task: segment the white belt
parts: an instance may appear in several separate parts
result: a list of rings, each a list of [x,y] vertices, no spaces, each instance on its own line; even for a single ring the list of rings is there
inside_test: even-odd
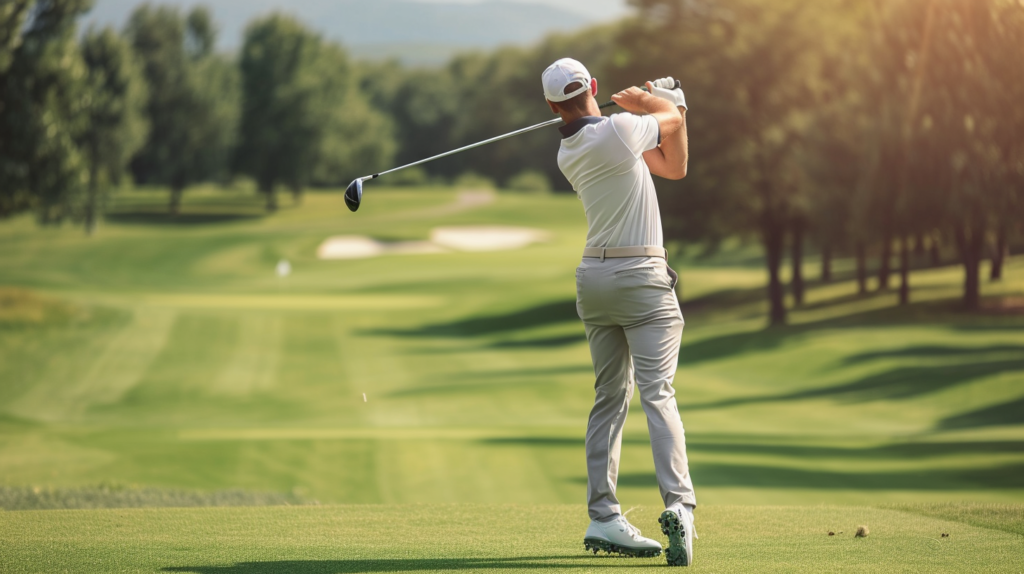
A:
[[[655,246],[631,246],[627,247],[613,247],[609,248],[591,247],[583,249],[583,258],[600,258],[602,261],[607,258],[649,257],[655,257],[666,258],[666,251],[663,247]]]

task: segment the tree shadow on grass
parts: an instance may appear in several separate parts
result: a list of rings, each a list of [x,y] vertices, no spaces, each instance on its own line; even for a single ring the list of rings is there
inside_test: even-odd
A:
[[[581,332],[576,334],[548,337],[541,337],[530,339],[521,340],[503,341],[496,342],[490,345],[491,348],[547,348],[569,346],[575,344],[582,343],[587,341],[585,334]]]
[[[730,308],[757,303],[765,300],[763,287],[740,289],[725,289],[712,292],[698,297],[690,298],[685,298],[685,281],[683,285],[684,293],[684,299],[679,303],[684,316],[719,311],[726,311]]]
[[[441,558],[405,559],[391,558],[369,559],[307,560],[290,560],[259,562],[242,562],[229,566],[176,566],[161,568],[162,572],[177,572],[199,574],[332,574],[435,570],[440,571],[467,570],[471,571],[567,568],[628,568],[632,567],[649,568],[651,563],[630,563],[624,558],[616,556],[590,556],[582,552],[578,555],[509,557],[497,558]]]
[[[820,330],[903,325],[938,324],[959,330],[974,331],[1000,331],[1021,329],[1024,325],[1019,317],[981,317],[960,311],[958,299],[919,303],[895,308],[878,309],[794,325],[770,327],[761,330],[736,333],[703,339],[681,346],[680,363],[686,365],[724,359],[748,353],[772,351],[781,347],[790,339],[806,335]]]
[[[951,365],[903,367],[872,375],[851,382],[824,388],[818,388],[774,395],[735,398],[685,406],[685,411],[708,410],[746,405],[823,398],[831,398],[853,402],[865,402],[877,400],[909,399],[971,382],[980,378],[1014,372],[1024,371],[1024,358],[1014,360],[988,361]]]
[[[849,364],[853,364],[881,359],[894,358],[920,358],[943,357],[1020,353],[1020,356],[1024,356],[1024,345],[996,345],[969,347],[961,347],[946,345],[923,345],[919,346],[890,350],[862,353],[846,357],[843,362]]]
[[[689,452],[767,455],[806,459],[839,458],[862,460],[904,460],[963,454],[1010,454],[1024,452],[1024,441],[919,442],[903,442],[862,448],[850,447],[791,444],[712,442],[689,439],[686,445]],[[525,446],[547,448],[582,448],[585,442],[583,437],[555,436],[524,436],[520,437],[493,437],[481,439],[480,443],[496,446]],[[625,435],[622,444],[633,444],[650,445],[649,437],[641,435]]]
[[[107,223],[135,225],[196,225],[213,224],[253,220],[262,218],[265,214],[257,213],[180,213],[175,215],[165,212],[137,211],[123,211],[105,214],[104,219]]]
[[[365,334],[423,338],[446,337],[469,337],[490,335],[556,324],[570,321],[579,322],[575,299],[567,299],[542,304],[521,310],[504,313],[464,319],[450,322],[427,325],[418,328],[405,330],[372,330],[364,332]]]
[[[989,426],[1017,425],[1024,424],[1024,397],[999,404],[971,411],[945,418],[937,425],[939,429],[956,429],[973,428]],[[1024,452],[1023,446],[1018,452]]]
[[[697,486],[779,488],[788,489],[885,490],[909,490],[920,491],[998,489],[1019,489],[1023,487],[1024,465],[1020,463],[988,468],[934,468],[906,471],[847,472],[787,467],[716,463],[712,464],[691,463],[691,471]],[[619,487],[657,487],[657,479],[655,473],[631,473],[619,475]],[[576,477],[573,482],[586,484],[586,477]]]
[[[903,442],[863,448],[832,446],[775,444],[757,444],[687,441],[687,450],[697,452],[768,455],[808,459],[837,458],[868,460],[904,460],[963,454],[1008,454],[1024,452],[1024,441],[917,442]]]

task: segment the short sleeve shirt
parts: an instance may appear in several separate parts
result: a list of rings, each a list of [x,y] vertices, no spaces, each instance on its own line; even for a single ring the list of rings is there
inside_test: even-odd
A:
[[[622,113],[604,117],[584,117],[560,128],[564,136],[558,156],[558,165],[583,203],[588,222],[586,247],[663,246],[663,237],[658,202],[652,178],[642,154],[658,146],[660,138],[660,128],[655,117]]]

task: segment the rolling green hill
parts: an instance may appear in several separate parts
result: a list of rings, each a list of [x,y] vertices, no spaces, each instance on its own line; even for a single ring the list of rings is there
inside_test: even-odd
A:
[[[190,191],[180,218],[163,216],[164,195],[145,190],[117,196],[107,223],[93,239],[72,228],[38,228],[28,217],[0,223],[0,504],[9,508],[372,503],[392,506],[280,509],[27,512],[0,514],[6,571],[104,570],[253,572],[286,570],[235,564],[260,560],[314,560],[287,568],[296,572],[362,572],[400,566],[413,570],[561,567],[582,570],[629,561],[593,562],[573,556],[585,492],[582,438],[592,395],[589,354],[575,310],[573,272],[586,229],[582,209],[573,197],[500,194],[494,203],[466,207],[452,189],[374,189],[357,215],[348,213],[337,194],[309,193],[304,204],[264,217],[257,198],[210,189]],[[993,543],[992,564],[1012,564],[1003,543],[1021,538],[959,523],[965,538],[932,541],[953,515],[891,509],[813,511],[814,505],[855,505],[1024,502],[1024,257],[1011,260],[1005,282],[985,286],[989,311],[973,316],[956,310],[962,272],[955,266],[914,272],[913,305],[898,308],[893,293],[857,297],[844,261],[834,284],[811,284],[807,303],[785,328],[765,330],[762,269],[754,247],[735,245],[712,259],[678,256],[687,322],[676,386],[707,538],[707,567],[735,570],[745,557],[781,552],[776,570],[799,570],[801,550],[834,543],[818,536],[822,529],[852,529],[860,519],[901,524],[900,542],[925,560],[912,568],[961,563]],[[341,261],[316,260],[316,247],[330,235],[366,235],[385,240],[423,240],[436,225],[522,225],[549,231],[550,241],[515,251],[405,255]],[[407,508],[412,522],[436,512],[422,503],[513,503],[514,528],[530,531],[508,545],[490,528],[506,510],[473,511],[458,536],[487,538],[484,551],[458,543],[427,550],[422,526],[400,527]],[[658,499],[642,410],[636,401],[627,424],[619,492],[625,506],[640,505],[649,531]],[[880,565],[896,538],[837,543],[817,570],[887,571]],[[71,554],[37,570],[23,566],[48,555],[56,543]],[[108,553],[124,552],[133,539],[152,551],[118,563]],[[802,505],[813,509],[728,509],[716,505]],[[128,538],[103,541],[105,525],[123,524]],[[789,528],[807,537],[792,545],[772,542]],[[279,259],[290,260],[294,273],[282,280],[273,271]],[[385,521],[364,532],[352,515]],[[719,528],[733,545],[713,551]],[[233,528],[251,528],[250,537],[230,538]],[[292,531],[316,523],[309,540]]]

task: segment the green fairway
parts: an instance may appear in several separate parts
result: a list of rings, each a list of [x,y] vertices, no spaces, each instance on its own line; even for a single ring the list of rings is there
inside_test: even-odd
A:
[[[584,553],[581,543],[587,519],[580,505],[369,505],[285,508],[193,509],[140,509],[84,511],[37,511],[8,513],[0,524],[0,569],[4,572],[176,572],[202,574],[313,574],[379,572],[524,571],[584,572],[611,569],[665,568],[664,558],[633,559]],[[974,526],[945,517],[926,517],[912,512],[860,507],[754,507],[712,506],[700,511],[694,566],[689,572],[1020,572],[1024,567],[1024,539],[1020,535]],[[647,535],[656,532],[659,508],[645,507],[634,510],[629,516]],[[855,538],[854,531],[863,524],[871,533],[865,538]]]
[[[258,198],[210,189],[190,190],[178,219],[163,216],[165,194],[148,191],[121,194],[97,237],[85,238],[79,229],[38,228],[29,217],[0,223],[0,504],[9,509],[73,507],[379,503],[388,507],[22,512],[1,514],[4,571],[156,570],[236,573],[282,571],[244,563],[278,559],[297,572],[616,566],[635,562],[577,557],[586,485],[582,444],[593,384],[589,353],[574,306],[574,276],[586,230],[582,209],[575,197],[498,194],[493,202],[468,205],[449,189],[372,189],[358,215],[347,212],[339,194],[310,193],[303,204],[264,217]],[[737,570],[754,555],[761,569],[800,570],[805,553],[811,570],[901,571],[887,559],[896,545],[909,553],[905,570],[938,571],[984,559],[1001,569],[1021,555],[1020,532],[984,529],[1007,521],[946,512],[944,503],[1020,504],[1024,494],[1024,256],[1010,259],[1004,282],[984,285],[988,311],[972,316],[956,310],[963,271],[956,265],[914,272],[913,305],[898,308],[895,292],[856,297],[849,261],[837,261],[837,282],[810,284],[807,305],[792,313],[789,327],[765,330],[764,271],[756,247],[732,243],[712,259],[678,254],[687,324],[676,385],[700,508],[702,569]],[[408,255],[338,261],[317,260],[316,247],[330,235],[367,235],[384,240],[424,240],[436,225],[522,225],[548,231],[549,241],[519,250]],[[643,505],[641,528],[653,534],[658,495],[642,409],[634,400],[623,446],[619,494],[625,506]],[[455,537],[449,545],[427,545],[421,503],[500,503],[526,506],[445,508]],[[849,538],[858,522],[876,523],[867,541]],[[294,273],[281,279],[273,271],[280,258],[290,260]],[[822,537],[829,528],[846,531],[843,539]],[[508,528],[527,531],[522,538],[504,539]],[[939,530],[956,528],[956,537],[939,541]],[[109,528],[126,528],[124,538],[106,536]],[[515,521],[490,532],[506,514]],[[778,511],[761,505],[801,506]]]

